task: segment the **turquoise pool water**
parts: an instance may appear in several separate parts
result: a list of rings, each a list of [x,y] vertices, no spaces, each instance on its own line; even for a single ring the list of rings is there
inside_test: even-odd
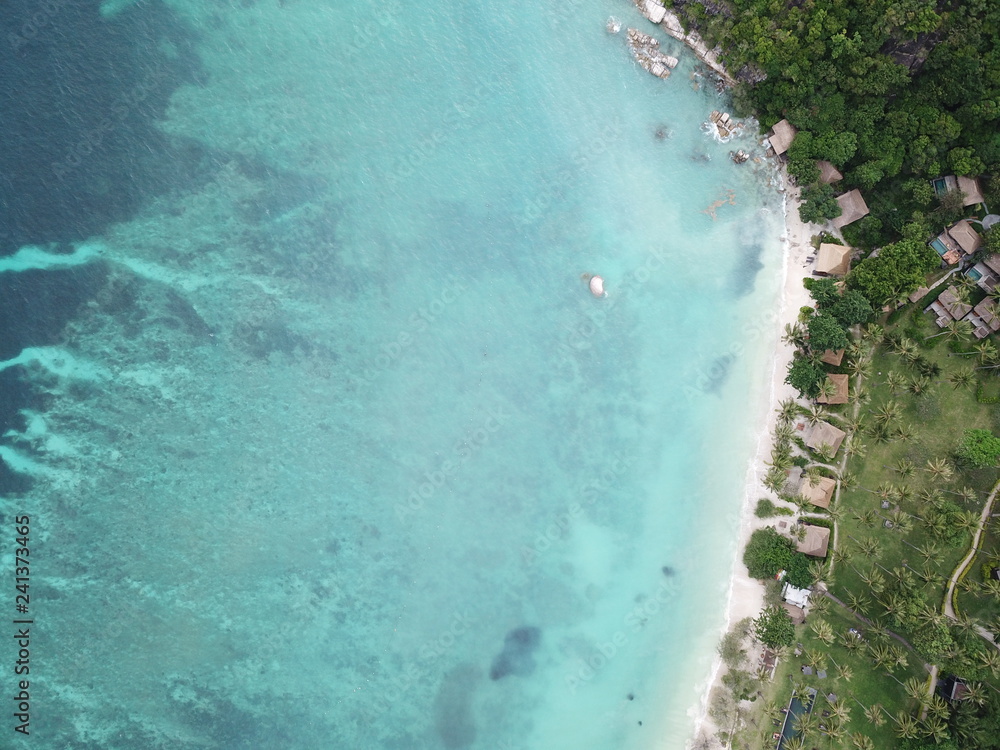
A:
[[[940,239],[936,238],[929,243],[934,250],[941,256],[945,255],[948,251],[947,247],[942,243]]]

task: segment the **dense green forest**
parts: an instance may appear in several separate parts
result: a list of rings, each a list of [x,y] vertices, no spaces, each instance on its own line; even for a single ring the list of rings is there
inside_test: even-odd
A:
[[[919,239],[948,220],[955,207],[938,203],[927,179],[948,174],[982,176],[988,205],[1000,201],[1000,1],[986,0],[675,0],[674,7],[685,23],[722,48],[724,62],[739,82],[733,96],[740,114],[756,113],[765,128],[785,117],[800,131],[789,153],[789,172],[821,203],[826,186],[814,185],[819,175],[815,159],[827,159],[844,172],[843,188],[859,187],[864,193],[872,214],[848,228],[851,244],[874,246],[904,238]]]

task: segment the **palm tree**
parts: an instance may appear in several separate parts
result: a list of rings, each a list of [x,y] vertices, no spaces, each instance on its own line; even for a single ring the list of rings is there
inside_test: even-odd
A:
[[[801,735],[797,735],[787,739],[782,743],[782,747],[786,750],[805,750],[805,738]]]
[[[970,682],[966,684],[966,694],[965,699],[974,705],[979,706],[984,705],[988,697],[984,683],[980,682]]]
[[[852,744],[856,750],[875,750],[875,746],[873,740],[860,732],[853,732],[850,737]]]
[[[894,400],[890,399],[879,406],[874,413],[876,422],[887,425],[897,420],[901,414],[902,410],[900,404]]]
[[[775,443],[786,443],[792,440],[795,435],[795,431],[790,423],[781,423],[776,428],[774,434]]]
[[[846,728],[843,721],[834,715],[827,721],[826,726],[825,733],[831,742],[838,743],[846,734]]]
[[[844,471],[840,477],[841,490],[848,491],[858,487],[859,481],[857,474],[851,471]]]
[[[827,417],[828,413],[826,409],[819,405],[812,405],[809,409],[806,415],[807,422],[814,426],[820,422],[824,421]]]
[[[892,370],[887,373],[885,382],[891,393],[894,394],[905,386],[906,382],[905,376],[896,371]]]
[[[867,447],[855,436],[850,439],[844,449],[848,458],[852,458],[856,456],[859,458],[863,458],[867,453]]]
[[[946,458],[937,458],[928,460],[924,469],[936,480],[946,480],[951,478],[953,472]]]
[[[897,723],[896,732],[897,736],[903,739],[912,739],[918,737],[920,732],[919,725],[915,719],[907,713],[900,711],[894,719]]]
[[[977,659],[982,666],[988,670],[995,676],[1000,672],[1000,651],[991,648],[983,651],[978,654]]]
[[[882,500],[891,500],[895,498],[898,492],[897,488],[893,484],[886,482],[881,482],[874,491],[874,494]]]
[[[884,578],[878,570],[872,569],[872,571],[859,573],[859,576],[864,583],[871,589],[871,591],[877,594],[884,590]]]
[[[927,337],[929,339],[935,338],[942,335],[947,336],[948,340],[953,340],[962,337],[966,337],[972,334],[972,326],[971,322],[964,320],[953,320],[948,323],[940,333]]]
[[[972,368],[965,368],[952,372],[947,378],[953,385],[956,390],[962,388],[969,387],[975,383],[975,376]]]
[[[908,384],[907,388],[914,396],[921,396],[927,393],[932,384],[929,378],[925,376],[920,376],[911,379]]]
[[[810,628],[814,633],[818,639],[827,644],[832,644],[835,640],[835,634],[831,625],[826,620],[810,618],[813,620],[810,625]]]
[[[808,570],[813,579],[818,582],[827,580],[828,570],[824,560],[814,560],[809,563]],[[815,602],[814,602],[812,607],[815,612]]]
[[[862,357],[854,357],[850,362],[848,366],[849,374],[857,378],[867,378],[871,373],[871,364],[869,359]]]
[[[863,339],[877,345],[882,342],[884,335],[884,330],[880,325],[872,323],[867,325],[863,331],[862,334]]]
[[[876,726],[882,726],[885,722],[882,705],[878,703],[875,703],[865,709],[864,713],[867,720]]]
[[[925,561],[929,561],[939,555],[940,550],[936,543],[932,541],[928,541],[921,545],[918,551]]]
[[[776,493],[780,491],[784,486],[787,480],[787,475],[785,471],[776,466],[772,466],[765,475],[763,483],[766,488]]]
[[[922,704],[927,695],[927,683],[915,677],[909,677],[904,683],[904,689],[908,696]]]
[[[924,722],[923,728],[923,732],[925,736],[932,739],[937,743],[942,742],[950,737],[948,725],[941,718],[933,717]]]
[[[805,737],[811,734],[817,729],[818,721],[818,717],[811,713],[802,713],[794,721],[793,726],[797,734]]]
[[[842,665],[838,664],[836,667],[837,675],[838,679],[842,679],[846,682],[850,682],[853,676],[853,671],[850,666],[846,664]],[[848,634],[853,641],[857,642],[857,638],[854,637],[853,634]],[[837,704],[846,708],[846,704]]]
[[[818,393],[819,399],[826,403],[837,394],[837,387],[828,376],[818,387]]]
[[[916,467],[909,459],[903,458],[898,460],[893,468],[898,473],[904,478],[908,478],[913,477]]]
[[[901,502],[911,502],[914,498],[914,493],[912,488],[907,485],[901,485],[897,488],[896,495],[896,499]]]
[[[804,348],[808,340],[807,331],[804,326],[797,322],[790,324],[786,324],[784,328],[784,333],[781,339],[783,343],[795,346],[797,348]]]
[[[816,669],[821,669],[825,667],[825,655],[822,651],[810,649],[805,649],[803,653],[803,660],[807,665]]]
[[[927,710],[930,716],[941,719],[946,719],[950,717],[951,708],[948,702],[940,696],[936,694],[932,694],[927,702]]]
[[[914,436],[914,430],[910,425],[900,424],[896,426],[895,435],[901,441],[906,442],[910,441]]]
[[[881,644],[869,646],[869,653],[875,665],[880,668],[885,668],[894,661],[893,655],[888,646]]]
[[[858,544],[859,550],[865,557],[870,558],[878,554],[880,547],[880,543],[878,539],[872,536],[868,536],[857,542]]]
[[[855,611],[863,614],[867,612],[871,602],[862,594],[857,594],[853,592],[848,592],[848,603],[851,609]],[[850,634],[850,640],[857,643],[857,638]]]
[[[893,525],[898,531],[903,532],[907,531],[911,525],[911,518],[908,514],[897,508],[889,514],[889,518]]]
[[[798,404],[793,398],[786,398],[780,402],[778,410],[778,417],[781,422],[787,423],[792,421],[798,413]]]

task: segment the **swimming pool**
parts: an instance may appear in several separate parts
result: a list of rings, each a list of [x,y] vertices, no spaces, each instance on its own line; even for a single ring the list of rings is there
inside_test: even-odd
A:
[[[802,714],[811,712],[815,699],[817,691],[810,687],[809,694],[808,703],[803,703],[798,697],[792,697],[782,726],[780,739],[779,737],[776,750],[782,750],[785,741],[795,736],[797,733],[794,726],[796,719]]]
[[[932,248],[941,256],[945,255],[949,250],[939,238],[936,238],[929,243]]]

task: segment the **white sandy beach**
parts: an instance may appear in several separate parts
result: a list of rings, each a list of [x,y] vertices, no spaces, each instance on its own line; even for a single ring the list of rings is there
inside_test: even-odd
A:
[[[810,244],[811,237],[821,231],[821,227],[803,223],[798,216],[799,188],[789,183],[787,173],[782,169],[783,186],[786,192],[783,276],[777,329],[774,334],[775,346],[768,398],[758,418],[761,425],[756,452],[748,467],[740,528],[739,551],[733,565],[726,618],[726,630],[744,618],[756,616],[763,606],[764,586],[750,577],[742,561],[742,551],[754,530],[773,523],[773,519],[759,519],[753,514],[757,498],[774,495],[761,483],[766,473],[777,415],[775,410],[780,400],[797,397],[796,390],[784,382],[787,367],[795,348],[780,341],[785,324],[796,322],[800,307],[813,304],[802,282],[810,273],[814,252]],[[709,740],[709,748],[718,729],[708,714],[712,690],[722,685],[723,665],[718,655],[698,708],[694,735],[695,741]]]

